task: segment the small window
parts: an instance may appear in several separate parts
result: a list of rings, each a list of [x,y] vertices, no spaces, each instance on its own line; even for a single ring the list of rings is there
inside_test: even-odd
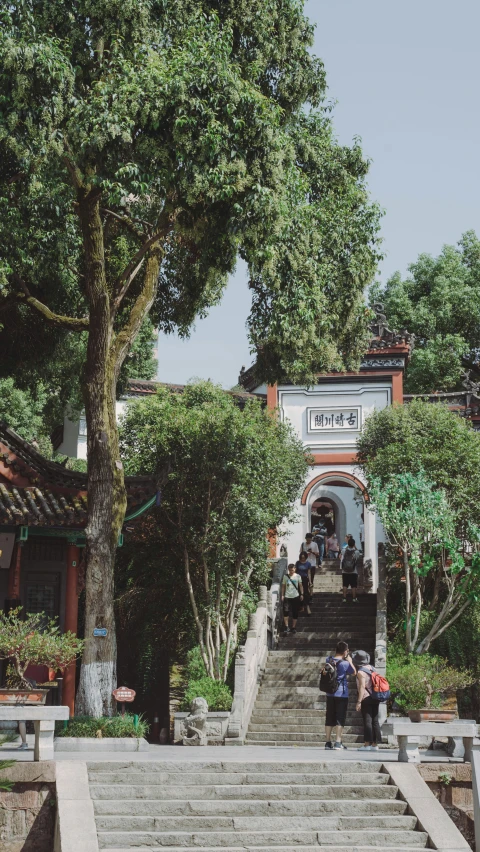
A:
[[[79,436],[82,437],[86,437],[87,435],[87,429],[86,418],[84,417],[80,417],[79,424]]]
[[[51,618],[57,615],[56,596],[56,589],[53,584],[27,583],[27,590],[26,613],[39,613],[44,612],[47,616]]]

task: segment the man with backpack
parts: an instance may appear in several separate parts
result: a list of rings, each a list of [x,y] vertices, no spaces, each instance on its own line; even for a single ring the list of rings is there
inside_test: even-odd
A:
[[[352,602],[357,604],[358,567],[362,559],[362,555],[356,548],[354,539],[350,538],[348,542],[347,547],[343,549],[341,562],[342,574],[343,600],[344,604],[347,600],[347,590],[349,586],[352,590]]]
[[[342,641],[337,644],[335,655],[327,657],[326,662],[321,671],[319,689],[326,693],[326,716],[325,727],[326,741],[325,748],[338,750],[346,749],[342,742],[343,729],[345,725],[348,703],[348,688],[347,677],[351,674],[356,674],[356,670],[352,662],[347,643]],[[331,741],[332,727],[336,727],[336,740],[334,745]]]
[[[303,585],[301,576],[296,572],[294,563],[290,563],[287,568],[287,572],[283,577],[281,587],[281,605],[283,606],[284,620],[283,632],[296,634],[296,624],[301,606],[303,602]],[[289,617],[291,617],[291,627],[289,627]]]
[[[367,652],[360,650],[354,653],[353,661],[357,667],[357,678],[358,694],[356,710],[362,713],[364,728],[364,745],[360,747],[358,751],[378,751],[378,745],[382,740],[382,736],[378,718],[380,704],[388,700],[390,694],[388,681],[370,665],[370,657]]]

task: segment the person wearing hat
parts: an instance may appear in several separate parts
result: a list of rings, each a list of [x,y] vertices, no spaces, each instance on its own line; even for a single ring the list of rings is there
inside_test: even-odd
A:
[[[378,751],[378,744],[382,739],[381,731],[378,719],[379,705],[379,701],[373,697],[372,678],[372,672],[376,670],[370,664],[370,654],[360,649],[353,654],[352,660],[357,670],[357,680],[358,694],[356,708],[357,711],[361,711],[363,720],[364,730],[364,745],[359,748],[359,751]]]

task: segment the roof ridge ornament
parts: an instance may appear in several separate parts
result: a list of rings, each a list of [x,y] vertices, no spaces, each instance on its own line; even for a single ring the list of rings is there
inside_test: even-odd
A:
[[[401,345],[408,345],[412,351],[414,347],[415,335],[411,333],[405,328],[398,332],[391,330],[388,325],[384,304],[380,302],[376,302],[371,306],[375,314],[375,318],[370,324],[370,329],[373,335],[369,348],[371,350],[393,347]]]

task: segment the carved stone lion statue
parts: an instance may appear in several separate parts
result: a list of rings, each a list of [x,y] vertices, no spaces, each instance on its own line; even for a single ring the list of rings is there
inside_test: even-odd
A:
[[[201,697],[197,697],[191,702],[190,709],[190,713],[185,719],[183,725],[183,745],[192,746],[202,746],[207,744],[207,723],[208,705],[206,700]]]

